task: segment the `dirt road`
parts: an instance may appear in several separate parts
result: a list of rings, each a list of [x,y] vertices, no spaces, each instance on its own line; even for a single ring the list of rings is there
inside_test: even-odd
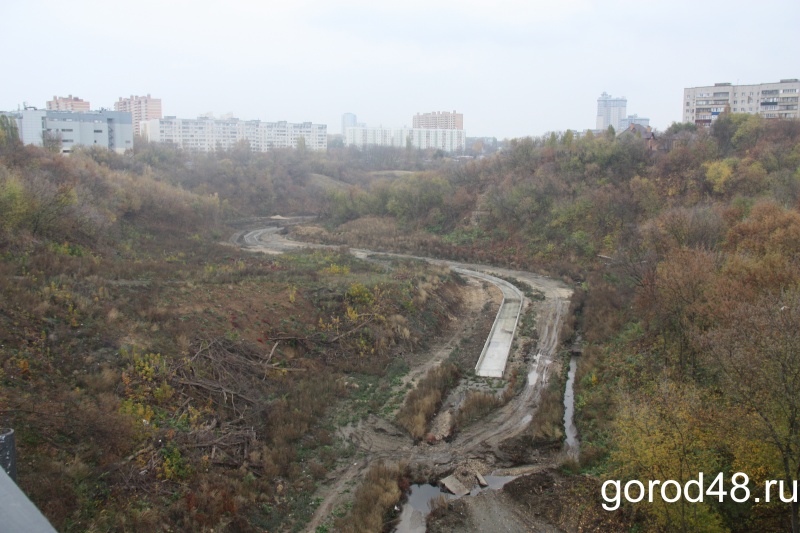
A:
[[[424,465],[433,473],[445,473],[470,460],[481,461],[485,464],[496,464],[499,444],[521,433],[529,423],[543,389],[554,367],[562,322],[569,308],[569,299],[572,291],[562,282],[528,272],[464,263],[396,254],[385,254],[364,250],[351,249],[351,253],[362,258],[384,255],[420,259],[458,269],[467,274],[471,270],[505,278],[512,278],[544,294],[544,301],[524,300],[524,309],[532,305],[536,315],[536,328],[538,332],[538,343],[532,353],[524,354],[527,361],[527,379],[522,391],[483,422],[467,428],[450,441],[431,446],[424,444],[415,445],[408,435],[384,419],[372,415],[355,426],[349,426],[340,430],[340,436],[354,445],[360,458],[349,463],[335,472],[332,484],[320,490],[317,496],[322,499],[307,529],[313,532],[345,498],[344,493],[360,476],[370,463],[382,459],[394,461],[405,460],[412,464]],[[488,289],[472,286],[472,303],[465,311],[466,316],[459,318],[460,327],[455,328],[452,335],[418,358],[408,375],[416,377],[441,361],[466,333],[465,329],[475,317],[477,305],[496,297]],[[287,240],[280,232],[280,228],[262,228],[247,233],[241,232],[236,237],[236,243],[255,251],[278,253],[299,248],[317,246]]]

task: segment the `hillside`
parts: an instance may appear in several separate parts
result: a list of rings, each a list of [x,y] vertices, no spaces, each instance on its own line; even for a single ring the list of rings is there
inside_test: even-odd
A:
[[[683,483],[703,472],[722,473],[727,485],[737,471],[747,474],[751,493],[764,495],[768,480],[782,480],[789,488],[800,476],[800,389],[797,328],[800,297],[800,122],[768,121],[753,115],[725,114],[707,131],[680,124],[657,136],[656,150],[635,137],[552,135],[546,138],[513,140],[506,151],[489,159],[401,177],[391,182],[376,181],[354,193],[330,195],[324,223],[315,228],[296,228],[296,238],[508,266],[562,277],[578,287],[572,304],[584,352],[578,371],[576,410],[582,449],[580,470],[610,479],[673,479]],[[799,529],[798,505],[779,502],[772,501],[721,502],[632,505],[654,531],[738,531]]]
[[[722,474],[727,492],[737,471],[747,474],[751,500],[710,497],[701,502],[623,504],[610,520],[649,531],[768,531],[800,529],[797,503],[754,501],[771,480],[798,481],[800,466],[800,123],[725,113],[708,132],[680,123],[658,136],[655,148],[634,137],[555,135],[515,140],[493,157],[464,163],[406,150],[251,153],[245,146],[214,154],[191,154],[146,144],[124,156],[92,149],[65,157],[0,139],[0,421],[19,434],[20,484],[60,530],[301,530],[314,513],[313,493],[358,448],[338,431],[346,427],[418,448],[454,384],[473,379],[460,350],[440,369],[406,387],[403,380],[422,347],[452,326],[450,318],[458,315],[481,321],[475,290],[448,270],[409,260],[359,261],[345,247],[401,252],[548,275],[575,288],[561,342],[582,348],[575,385],[575,407],[582,454],[555,477],[578,473],[545,509],[551,522],[577,527],[563,515],[605,479],[685,481]],[[359,530],[356,512],[381,525],[417,470],[389,464],[346,470],[350,485],[366,481],[352,501],[318,524]],[[476,455],[522,464],[559,448],[561,371],[554,378],[525,433]],[[290,237],[333,246],[269,257],[220,244],[255,220],[274,215],[318,215],[317,222],[289,228]],[[520,391],[514,374],[495,397],[475,394],[470,422],[496,419]],[[517,352],[522,359],[541,333],[532,315],[521,320],[526,335]],[[463,333],[464,352],[480,344],[475,332]],[[447,508],[441,509],[442,524],[461,523]],[[518,482],[522,494],[540,488],[530,479]],[[410,404],[406,423],[390,414]],[[510,506],[520,499],[497,497]],[[399,456],[387,448],[380,458]],[[460,305],[471,294],[468,312]]]
[[[180,162],[151,159],[149,148],[134,156],[119,156],[99,149],[64,156],[10,142],[3,144],[0,158],[0,426],[16,429],[20,485],[59,531],[269,530],[299,530],[311,514],[313,489],[338,460],[350,453],[333,434],[337,427],[379,411],[390,398],[392,377],[405,368],[396,353],[423,346],[446,324],[460,302],[460,283],[448,272],[408,261],[378,266],[339,252],[299,252],[276,258],[242,251],[221,243],[233,232],[224,219],[255,213],[230,206],[242,196],[222,197],[215,191],[191,192],[179,184],[193,164],[191,157]],[[276,198],[289,198],[294,181],[286,177]],[[253,179],[267,184],[266,171]]]

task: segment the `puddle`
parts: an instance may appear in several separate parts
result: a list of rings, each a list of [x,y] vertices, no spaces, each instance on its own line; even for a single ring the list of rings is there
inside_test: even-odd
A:
[[[511,481],[515,479],[520,476],[513,475],[507,476],[496,476],[490,475],[484,477],[488,485],[489,486],[481,489],[482,490],[491,489],[496,490],[500,489],[506,484]]]
[[[539,374],[538,370],[539,364],[539,360],[542,356],[541,351],[534,356],[534,360],[536,361],[536,365],[530,365],[534,368],[528,374],[528,386],[530,387],[534,386],[537,382],[539,378]]]
[[[566,444],[567,453],[573,456],[577,456],[579,449],[579,443],[577,437],[577,430],[574,421],[574,382],[577,365],[577,357],[573,356],[570,360],[568,375],[564,396],[564,403],[565,407],[564,414],[564,424],[566,439],[565,446]]]
[[[438,486],[428,484],[424,485],[412,485],[410,491],[407,504],[423,513],[424,517],[431,512],[431,499],[437,498],[442,495],[448,500],[456,499],[456,496],[441,490]]]
[[[399,516],[399,522],[392,533],[422,533],[426,532],[425,518],[431,511],[431,500],[443,497],[448,501],[458,499],[458,497],[445,491],[434,485],[429,484],[419,485],[411,485],[408,500],[404,505]],[[498,490],[518,476],[500,476],[488,475],[483,477],[489,486],[481,487],[477,484],[473,487],[468,496],[474,496],[486,490]]]

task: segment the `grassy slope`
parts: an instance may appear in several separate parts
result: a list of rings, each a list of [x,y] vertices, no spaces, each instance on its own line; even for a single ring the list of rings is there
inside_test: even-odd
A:
[[[3,219],[0,253],[0,425],[14,427],[18,433],[19,483],[60,531],[232,528],[238,530],[299,529],[314,507],[308,499],[314,486],[347,450],[338,450],[331,434],[337,425],[382,409],[395,347],[414,345],[434,332],[458,303],[457,292],[447,274],[412,264],[396,264],[388,271],[337,253],[303,253],[277,258],[246,254],[214,242],[228,231],[217,223],[219,204],[130,170],[117,170],[84,155],[66,158],[20,147],[8,153],[0,166],[0,201],[12,202],[18,217]],[[34,232],[32,224],[44,189],[66,183],[70,192],[53,223]],[[359,391],[345,385],[353,380],[374,385]],[[415,301],[418,284],[424,284],[429,298]],[[349,416],[341,418],[340,403]]]

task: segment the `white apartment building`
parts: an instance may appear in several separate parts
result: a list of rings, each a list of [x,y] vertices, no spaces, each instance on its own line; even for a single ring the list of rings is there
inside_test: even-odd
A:
[[[187,150],[205,152],[229,149],[238,142],[244,140],[248,141],[252,151],[263,152],[273,148],[296,148],[303,138],[306,149],[322,151],[327,149],[327,126],[308,122],[301,123],[275,122],[263,122],[259,120],[246,121],[235,118],[218,119],[207,117],[202,117],[195,119],[183,119],[169,116],[159,119],[148,120],[140,122],[140,135],[149,141],[175,144]]]
[[[466,146],[466,132],[462,129],[397,128],[389,128],[360,126],[346,128],[344,141],[346,146],[355,146],[362,149],[372,146],[389,146],[403,148],[409,146],[419,149],[439,149],[446,152],[454,153],[463,152]]]
[[[620,119],[619,124],[619,128],[614,131],[623,131],[629,129],[631,124],[635,124],[640,125],[644,127],[649,127],[649,118],[639,117],[638,114],[629,115],[625,118]]]
[[[162,106],[161,99],[157,98],[152,98],[150,94],[146,96],[136,96],[132,95],[128,98],[124,98],[120,97],[114,104],[114,111],[128,112],[132,114],[134,133],[136,135],[140,135],[140,123],[145,120],[158,119],[162,118]]]
[[[800,95],[800,79],[784,79],[779,82],[743,85],[734,85],[730,83],[717,83],[712,86],[697,87],[684,89],[682,118],[684,122],[691,122],[708,128],[720,114],[727,111],[734,113],[758,114],[766,118],[781,118],[785,119],[798,118],[798,99]]]
[[[98,111],[80,112],[27,109],[19,112],[6,114],[17,120],[20,138],[23,144],[43,146],[46,138],[60,141],[62,153],[71,153],[75,146],[101,146],[122,153],[133,147],[133,127],[130,113],[111,111]]]
[[[615,98],[604,91],[597,100],[597,110],[596,129],[602,131],[607,130],[610,125],[617,131],[620,131],[620,121],[626,117],[627,109],[627,100],[625,97]]]

